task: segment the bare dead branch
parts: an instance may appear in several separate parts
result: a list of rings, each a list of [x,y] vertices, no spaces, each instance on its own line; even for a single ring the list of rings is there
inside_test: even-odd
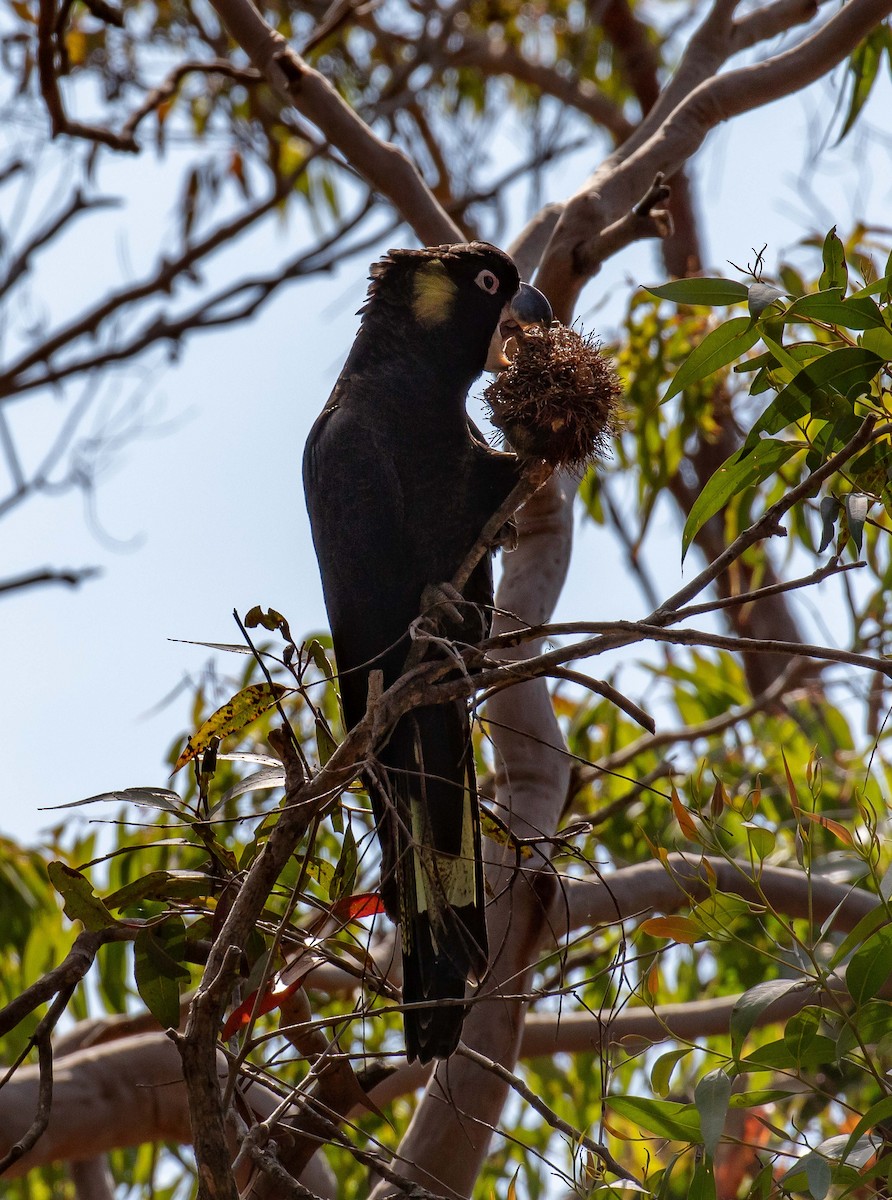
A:
[[[9,264],[5,276],[0,282],[0,295],[7,293],[30,268],[32,259],[36,252],[51,241],[79,214],[118,206],[120,201],[114,198],[97,197],[92,199],[85,198],[80,189],[76,189],[67,205],[42,229],[33,235],[25,247],[20,250]]]
[[[85,7],[98,19],[119,28],[123,28],[124,24],[123,12],[103,0],[83,0]]]
[[[17,1063],[10,1067],[0,1084],[1,1089],[32,1048],[37,1048],[38,1054],[39,1084],[35,1116],[27,1131],[15,1142],[0,1160],[0,1176],[31,1150],[48,1127],[52,1107],[53,1089],[53,1054],[51,1040],[52,1032],[67,1007],[76,986],[76,981],[70,983],[60,990],[49,1009],[29,1039]]]
[[[214,0],[214,7],[234,39],[246,52],[282,100],[295,108],[321,131],[329,143],[341,153],[360,176],[391,203],[425,244],[462,241],[461,231],[436,200],[415,166],[402,150],[378,137],[338,94],[328,81],[294,52],[282,36],[272,29],[248,0]]]
[[[162,259],[155,271],[140,282],[114,291],[84,313],[26,352],[0,375],[0,400],[92,368],[108,361],[121,361],[126,355],[123,347],[108,356],[92,355],[55,372],[47,364],[60,350],[69,348],[81,338],[95,337],[112,316],[116,316],[152,297],[171,294],[182,279],[187,278],[199,262],[243,233],[275,209],[291,190],[314,156],[310,154],[297,170],[279,182],[266,199],[219,226],[172,259]],[[143,348],[154,340],[150,327],[133,341]],[[42,371],[30,374],[36,367],[43,367]]]
[[[262,78],[259,72],[250,68],[240,68],[225,59],[218,58],[208,61],[196,60],[182,63],[172,70],[164,80],[149,92],[143,102],[127,119],[123,124],[120,136],[126,141],[133,141],[138,127],[144,119],[176,94],[184,78],[194,73],[218,75],[248,86],[258,83]]]
[[[0,594],[23,590],[37,586],[59,583],[72,587],[76,587],[88,580],[97,577],[102,573],[100,567],[87,567],[75,570],[55,570],[49,568],[29,573],[21,576],[0,580]]]
[[[64,47],[60,50],[61,31],[54,0],[39,0],[37,65],[41,91],[50,118],[52,138],[65,134],[102,144],[119,151],[137,154],[139,147],[134,138],[123,136],[104,126],[91,125],[69,119],[66,113],[59,86],[57,74],[57,55],[64,54]]]

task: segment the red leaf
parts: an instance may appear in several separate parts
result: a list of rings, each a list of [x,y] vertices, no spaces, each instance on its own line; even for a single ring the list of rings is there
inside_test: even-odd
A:
[[[269,984],[258,1005],[256,990],[232,1012],[226,1021],[221,1032],[222,1039],[227,1040],[239,1030],[249,1025],[252,1017],[259,1017],[276,1009],[302,985],[304,980],[311,970],[326,961],[323,956],[310,950],[300,954],[282,969]]]
[[[347,897],[343,897],[334,904],[331,911],[333,918],[342,921],[349,921],[385,913],[383,902],[377,893],[360,893]]]

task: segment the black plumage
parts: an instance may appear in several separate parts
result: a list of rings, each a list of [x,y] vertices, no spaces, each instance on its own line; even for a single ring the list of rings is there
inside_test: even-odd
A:
[[[390,253],[375,266],[360,329],[334,391],[310,432],[304,456],[305,490],[338,667],[346,725],[351,728],[365,714],[370,670],[382,670],[385,688],[402,674],[410,647],[408,628],[419,615],[426,589],[450,581],[484,526],[517,482],[517,459],[488,448],[467,420],[465,404],[469,388],[514,324],[551,319],[545,298],[521,282],[512,260],[493,246],[477,243]],[[402,718],[364,777],[372,801],[382,852],[382,896],[387,914],[402,927],[404,1003],[428,1002],[431,1007],[405,1012],[407,1055],[423,1062],[448,1056],[459,1042],[464,1006],[439,1002],[463,999],[468,976],[486,971],[487,947],[478,809],[467,705],[453,704],[417,708]],[[465,587],[461,627],[449,626],[448,636],[474,642],[488,630],[493,594],[491,559],[485,555]]]

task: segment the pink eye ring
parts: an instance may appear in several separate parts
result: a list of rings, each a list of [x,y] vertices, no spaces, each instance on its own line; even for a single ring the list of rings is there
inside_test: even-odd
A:
[[[475,279],[476,285],[489,294],[493,295],[499,290],[499,281],[497,276],[491,270],[483,269],[477,275]]]

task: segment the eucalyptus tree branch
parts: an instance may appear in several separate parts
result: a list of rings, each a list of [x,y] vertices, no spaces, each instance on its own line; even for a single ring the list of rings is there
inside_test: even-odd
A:
[[[76,986],[76,981],[69,983],[59,991],[49,1009],[29,1039],[17,1063],[10,1067],[0,1085],[6,1082],[33,1047],[37,1047],[39,1080],[35,1115],[29,1128],[16,1141],[0,1159],[0,1176],[31,1150],[47,1129],[51,1114],[53,1094],[53,1054],[51,1040],[52,1032],[65,1011]]]
[[[766,598],[814,586],[828,578],[864,568],[867,564],[862,561],[843,563],[837,559],[833,559],[807,576],[782,581],[746,592],[716,598],[700,604],[692,605],[676,610],[674,617],[675,622],[681,621],[704,614],[755,603]]]
[[[18,995],[0,1011],[0,1036],[4,1036],[41,1005],[48,1002],[60,992],[69,990],[83,979],[91,968],[99,948],[108,942],[133,940],[141,927],[134,923],[128,926],[117,925],[98,931],[85,930],[78,935],[65,959]]]
[[[58,14],[54,0],[39,0],[37,28],[37,63],[40,88],[50,119],[52,136],[57,137],[64,134],[102,144],[119,151],[138,153],[139,147],[134,138],[116,133],[108,127],[88,124],[70,119],[66,113],[59,86],[57,71],[57,57],[64,52],[63,32],[59,27]]]
[[[598,270],[605,256],[601,233],[626,213],[659,171],[668,178],[698,150],[708,133],[721,122],[788,95],[821,77],[845,58],[892,10],[891,0],[851,0],[796,46],[757,63],[712,76],[715,65],[703,60],[707,75],[672,106],[671,84],[665,99],[657,104],[639,130],[621,150],[622,162],[610,158],[566,205],[556,226],[537,283],[550,298],[559,318],[566,320],[584,283]],[[734,0],[717,0],[706,24],[722,47],[726,44]],[[709,55],[708,39],[704,37],[700,55]]]
[[[664,862],[655,860],[624,867],[606,876],[592,875],[584,879],[563,878],[550,915],[550,925],[557,943],[581,929],[644,917],[656,912],[671,913],[709,895],[711,888],[741,896],[745,900],[768,905],[775,914],[790,919],[809,919],[819,926],[833,914],[833,930],[849,933],[866,914],[887,903],[882,898],[859,888],[809,876],[800,870],[739,861],[708,854],[691,859],[678,852],[669,854]],[[715,879],[707,877],[707,864]]]
[[[759,43],[776,37],[813,19],[818,12],[820,6],[829,0],[772,0],[772,2],[747,12],[733,21],[730,32],[731,56]]]
[[[537,88],[541,92],[558,100],[567,107],[579,112],[607,131],[620,144],[632,133],[634,126],[623,113],[621,107],[612,101],[591,81],[560,73],[550,65],[533,61],[517,47],[499,38],[464,32],[458,45],[442,49],[433,61],[441,70],[464,66],[476,67],[483,75],[504,75]]]
[[[634,1039],[650,1044],[672,1039],[692,1043],[706,1037],[727,1034],[734,1009],[741,996],[737,994],[684,1003],[628,1008],[618,1011],[606,1009],[589,1012],[563,1012],[559,1019],[551,1014],[533,1012],[527,1018],[522,1046],[523,1058],[532,1058],[559,1053],[587,1053],[608,1045],[625,1044]],[[765,1008],[754,1022],[752,1028],[760,1028],[787,1020],[808,1005],[818,1003],[824,998],[848,996],[842,980],[833,977],[822,989],[804,980]]]
[[[330,145],[339,151],[354,170],[401,214],[424,244],[462,241],[461,231],[437,201],[423,180],[417,168],[400,148],[379,138],[340,96],[325,77],[300,58],[281,35],[272,29],[249,0],[213,0],[214,8],[234,39],[245,51],[283,102],[292,106],[321,131]]]

